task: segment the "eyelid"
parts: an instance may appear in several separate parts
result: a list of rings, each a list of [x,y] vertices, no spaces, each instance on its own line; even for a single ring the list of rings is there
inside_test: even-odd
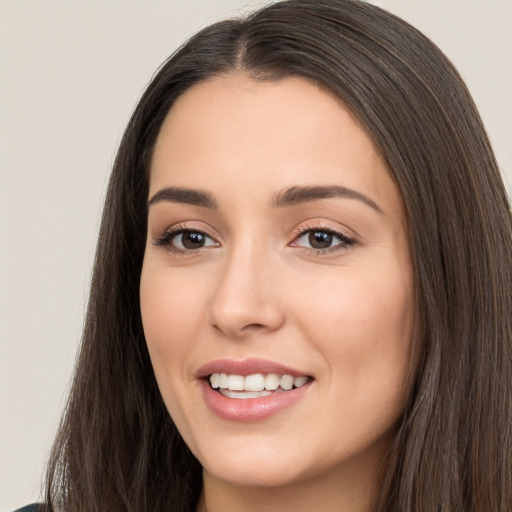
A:
[[[293,238],[289,245],[300,248],[306,251],[319,255],[331,253],[341,250],[346,250],[350,247],[355,245],[358,243],[358,239],[352,234],[347,233],[348,230],[333,226],[332,224],[322,220],[316,221],[308,221],[308,224],[301,224],[293,231]],[[327,248],[321,249],[310,247],[306,247],[298,245],[292,245],[308,233],[313,231],[326,232],[339,238],[341,242],[333,246]]]
[[[350,247],[358,243],[358,238],[352,234],[353,231],[334,224],[338,224],[322,219],[316,220],[309,220],[300,224],[293,230],[292,239],[288,246],[295,247],[319,255],[331,253],[341,250],[346,250]],[[220,236],[212,233],[213,229],[208,226],[203,227],[204,222],[187,221],[172,225],[161,231],[153,237],[153,244],[174,253],[186,256],[196,254],[203,250],[207,250],[221,246]],[[331,234],[340,240],[337,244],[324,248],[306,247],[297,243],[300,238],[313,231],[326,232]],[[182,248],[178,247],[172,243],[173,238],[185,232],[194,232],[201,233],[215,243],[197,248]]]
[[[297,226],[293,231],[292,235],[294,239],[303,234],[309,231],[325,231],[330,232],[334,234],[338,234],[345,238],[347,238],[355,241],[359,238],[353,231],[340,225],[336,223],[325,220],[319,219],[317,220],[309,220],[302,223]]]
[[[170,251],[178,254],[187,255],[195,254],[203,249],[208,249],[212,247],[218,247],[221,245],[218,239],[219,237],[211,233],[211,230],[200,227],[195,224],[190,224],[188,221],[170,226],[153,237],[153,244],[158,247],[162,247]],[[213,240],[214,244],[194,249],[182,249],[171,244],[174,237],[187,232],[200,233],[209,239]]]

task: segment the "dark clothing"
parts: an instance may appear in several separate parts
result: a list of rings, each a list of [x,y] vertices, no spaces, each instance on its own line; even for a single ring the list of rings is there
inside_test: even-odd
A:
[[[32,504],[19,509],[13,512],[38,512],[41,510],[39,505],[37,504]]]

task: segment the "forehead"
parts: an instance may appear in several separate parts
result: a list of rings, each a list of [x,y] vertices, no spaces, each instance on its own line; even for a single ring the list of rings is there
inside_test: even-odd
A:
[[[252,196],[296,185],[340,185],[356,189],[369,195],[379,204],[383,203],[396,213],[402,208],[398,191],[384,162],[367,133],[355,117],[337,97],[303,78],[291,77],[275,81],[257,81],[244,75],[225,75],[200,82],[189,89],[177,100],[164,121],[156,143],[151,169],[150,196],[161,188],[169,185],[198,188],[216,186],[220,193],[237,189]]]

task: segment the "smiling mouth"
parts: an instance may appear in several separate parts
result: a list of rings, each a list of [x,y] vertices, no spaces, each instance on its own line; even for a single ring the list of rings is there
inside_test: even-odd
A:
[[[244,376],[242,375],[222,373],[211,373],[208,378],[211,388],[226,397],[238,399],[251,399],[263,397],[271,395],[275,393],[283,392],[302,387],[312,380],[312,377],[304,376],[281,375],[276,373],[270,373],[266,374],[258,373]]]

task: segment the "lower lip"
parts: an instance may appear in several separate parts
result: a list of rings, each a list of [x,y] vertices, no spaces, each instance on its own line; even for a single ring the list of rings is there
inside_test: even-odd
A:
[[[212,389],[206,379],[201,379],[200,382],[204,398],[208,406],[216,415],[225,420],[243,422],[253,422],[265,419],[279,412],[292,406],[302,398],[309,389],[313,381],[302,386],[288,391],[276,392],[266,396],[258,398],[245,399],[229,398]]]

